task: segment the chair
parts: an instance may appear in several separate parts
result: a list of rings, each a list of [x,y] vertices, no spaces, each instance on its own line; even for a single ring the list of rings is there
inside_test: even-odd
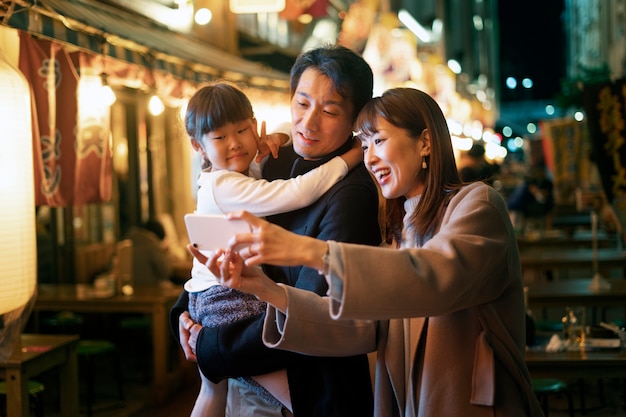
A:
[[[137,371],[141,372],[143,381],[149,381],[151,377],[152,363],[150,349],[151,343],[152,320],[150,316],[142,315],[130,315],[122,318],[119,322],[119,326],[116,339],[125,360],[130,361],[131,366],[124,366],[128,376],[130,371]]]
[[[568,409],[570,417],[574,417],[574,409],[572,396],[569,390],[568,384],[559,379],[553,378],[533,378],[532,381],[533,390],[538,399],[540,400],[545,417],[548,417],[549,408],[548,397],[553,394],[563,394],[566,396],[568,403]]]
[[[28,380],[27,385],[30,401],[30,407],[34,412],[36,417],[44,417],[44,412],[43,395],[45,388],[43,383],[33,380]],[[2,403],[0,407],[0,416],[5,417],[6,415],[6,407],[7,387],[5,381],[0,381],[0,398],[2,399]]]
[[[80,334],[82,326],[84,322],[84,317],[71,311],[61,311],[51,316],[41,320],[45,330],[49,330],[54,333],[75,334]]]
[[[106,340],[87,339],[78,341],[77,353],[80,361],[84,363],[85,376],[86,382],[86,413],[88,417],[92,416],[95,402],[95,389],[96,385],[95,374],[95,362],[99,356],[108,354],[113,358],[113,365],[114,379],[117,385],[118,390],[119,404],[124,406],[125,400],[123,385],[123,374],[120,356],[116,346],[113,342]]]
[[[83,316],[70,311],[62,311],[54,315],[43,320],[43,324],[47,326],[56,333],[68,333],[82,335],[77,346],[77,353],[79,361],[84,368],[85,386],[86,394],[85,398],[86,406],[86,413],[88,417],[92,416],[95,402],[95,393],[96,384],[94,368],[101,355],[109,355],[113,361],[114,380],[117,385],[119,402],[122,406],[125,402],[123,383],[123,375],[121,359],[116,344],[108,340],[103,340],[86,338],[82,338],[84,331],[84,325],[85,320]],[[99,378],[98,383],[102,380]]]

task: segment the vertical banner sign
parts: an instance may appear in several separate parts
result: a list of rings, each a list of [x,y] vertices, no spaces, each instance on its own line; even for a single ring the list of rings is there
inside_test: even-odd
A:
[[[76,92],[78,77],[75,67],[60,44],[45,40],[37,40],[20,30],[20,46],[19,67],[27,79],[31,88],[33,100],[32,112],[33,122],[33,137],[35,180],[35,205],[48,205],[54,207],[71,205],[74,197],[75,135],[77,108]]]
[[[566,205],[575,203],[575,190],[579,187],[585,187],[588,180],[589,166],[589,140],[585,124],[571,119],[555,119],[541,122],[543,152],[546,164],[552,173],[553,177],[555,199],[556,203]]]
[[[617,81],[600,84],[585,85],[583,92],[584,107],[587,115],[589,131],[591,137],[594,154],[607,200],[612,204],[623,231],[626,224],[626,78]]]
[[[32,113],[35,183],[35,204],[61,207],[106,201],[110,198],[111,188],[111,155],[109,129],[108,106],[105,110],[107,115],[102,117],[79,110],[79,67],[80,53],[70,54],[57,42],[34,38],[25,32],[20,31],[20,48],[19,67],[29,82],[33,97]],[[95,94],[83,101],[96,103],[100,100]]]
[[[76,140],[76,157],[74,189],[74,205],[109,201],[111,196],[112,182],[112,160],[110,122],[110,106],[102,97],[102,83],[99,69],[89,65],[89,60],[84,53],[78,53],[81,72],[81,77],[78,90],[78,101],[79,105]]]

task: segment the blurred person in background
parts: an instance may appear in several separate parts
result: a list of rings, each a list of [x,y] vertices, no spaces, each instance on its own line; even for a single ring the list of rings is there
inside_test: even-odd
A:
[[[486,161],[485,156],[485,149],[483,145],[476,143],[461,157],[459,172],[462,180],[466,182],[482,181],[490,185],[493,185],[496,176],[499,172],[499,167]]]
[[[545,163],[542,161],[531,166],[523,182],[516,187],[509,196],[507,202],[507,206],[511,214],[513,222],[517,230],[523,231],[527,233],[537,230],[549,230],[552,226],[552,214],[554,207],[553,182],[548,176],[548,172]]]
[[[132,226],[125,237],[132,241],[133,277],[133,286],[152,286],[157,285],[167,287],[174,286],[170,280],[172,273],[172,257],[170,256],[166,242],[166,235],[163,225],[159,220],[150,218],[140,226]]]

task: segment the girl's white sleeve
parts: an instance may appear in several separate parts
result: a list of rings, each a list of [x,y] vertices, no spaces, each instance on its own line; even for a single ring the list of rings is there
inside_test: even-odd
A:
[[[232,172],[224,172],[217,178],[213,187],[214,201],[223,213],[227,213],[233,211],[246,210],[258,216],[262,217],[295,210],[308,206],[317,200],[348,173],[348,166],[341,157],[335,157],[328,162],[304,174],[290,179],[269,181],[262,179],[256,179]]]

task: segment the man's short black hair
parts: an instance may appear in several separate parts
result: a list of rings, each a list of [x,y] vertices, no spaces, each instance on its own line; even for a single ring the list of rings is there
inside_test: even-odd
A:
[[[290,93],[293,98],[302,74],[307,68],[314,68],[329,78],[340,95],[352,103],[354,113],[351,118],[355,120],[362,107],[372,98],[373,90],[373,73],[368,63],[359,55],[350,49],[339,45],[327,45],[303,52],[297,58],[291,70],[290,79]]]

